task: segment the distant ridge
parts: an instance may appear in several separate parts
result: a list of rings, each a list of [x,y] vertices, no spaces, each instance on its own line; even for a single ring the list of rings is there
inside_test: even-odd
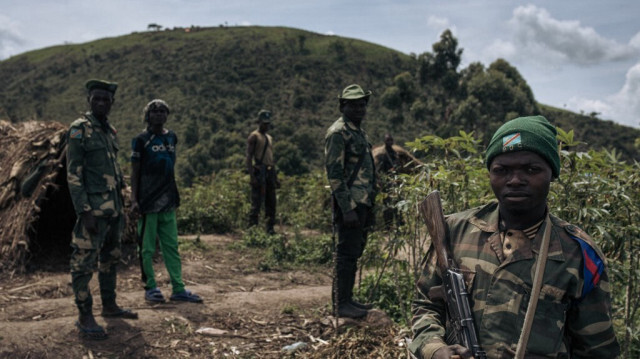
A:
[[[119,131],[123,163],[130,153],[130,139],[143,128],[141,110],[153,98],[165,99],[173,109],[167,125],[179,135],[179,174],[187,184],[195,177],[225,168],[242,168],[246,136],[255,126],[254,120],[259,109],[268,108],[274,113],[273,130],[280,166],[290,175],[321,166],[325,130],[339,115],[336,96],[349,83],[358,83],[374,92],[364,126],[373,143],[380,143],[385,132],[392,132],[398,144],[426,134],[449,136],[461,129],[473,131],[483,139],[507,117],[539,112],[566,130],[574,128],[578,139],[592,146],[616,147],[626,158],[640,158],[633,141],[640,136],[640,131],[605,121],[537,104],[529,87],[516,70],[502,59],[487,67],[477,63],[458,70],[460,50],[455,39],[446,33],[430,52],[409,55],[369,42],[289,28],[252,26],[248,27],[177,28],[170,30],[142,32],[84,43],[55,46],[21,54],[0,62],[0,118],[14,122],[29,120],[57,121],[68,124],[87,108],[83,83],[90,78],[103,78],[118,82],[119,88],[110,118]]]

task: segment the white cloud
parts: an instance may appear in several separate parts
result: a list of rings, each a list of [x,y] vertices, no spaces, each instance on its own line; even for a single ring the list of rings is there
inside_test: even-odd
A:
[[[590,65],[610,61],[627,60],[638,55],[638,47],[631,45],[639,43],[638,34],[630,44],[621,44],[614,40],[608,39],[600,35],[591,27],[582,26],[579,21],[563,21],[552,18],[547,10],[533,5],[517,7],[513,12],[513,16],[509,21],[510,26],[514,29],[514,44],[519,50],[521,56],[541,60],[548,64],[550,62],[559,64],[568,62],[583,65]]]
[[[593,112],[597,113],[601,118],[607,118],[611,111],[612,110],[611,105],[604,101],[587,99],[575,96],[570,98],[567,102],[566,106],[573,111],[578,112],[585,114],[589,114]]]
[[[17,28],[19,27],[17,22],[13,21],[8,17],[0,14],[0,59],[3,59],[19,52],[19,48],[23,45],[25,41]]]
[[[636,48],[636,49],[640,49],[640,32],[637,33],[637,34],[633,36],[629,43],[629,45]]]
[[[499,39],[497,39],[486,48],[483,51],[483,55],[484,61],[488,63],[493,62],[496,58],[501,58],[505,59],[513,57],[517,52],[517,50],[513,43]]]
[[[621,124],[637,128],[640,127],[640,63],[637,63],[627,71],[625,83],[619,92],[613,95],[607,96],[605,100],[593,100],[577,97],[573,97],[568,101],[567,105],[570,109],[578,112],[582,111],[586,114],[593,112],[597,112],[600,118],[607,119],[612,119]]]
[[[437,33],[437,37],[434,38],[433,41],[434,42],[440,41],[440,36],[445,30],[449,29],[456,38],[458,32],[456,26],[451,24],[449,18],[445,17],[439,17],[434,15],[430,15],[427,19],[427,24],[426,22],[427,27],[433,30]]]
[[[612,117],[617,119],[627,125],[638,127],[640,126],[640,63],[637,63],[627,72],[624,85],[618,93],[609,97],[608,99],[612,105]]]
[[[439,30],[448,28],[450,25],[449,19],[447,18],[439,17],[432,15],[430,15],[427,20],[427,26],[434,29]]]

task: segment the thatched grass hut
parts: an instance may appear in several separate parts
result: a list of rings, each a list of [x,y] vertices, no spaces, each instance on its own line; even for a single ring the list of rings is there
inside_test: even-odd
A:
[[[32,121],[15,123],[0,120],[0,200],[0,271],[7,270],[23,271],[28,269],[57,270],[68,270],[71,238],[76,216],[70,196],[66,176],[66,142],[68,126],[57,122]],[[135,221],[129,220],[123,236],[123,243],[130,245],[123,247],[123,260],[128,260],[135,257]],[[128,187],[124,194],[126,216],[130,216]]]
[[[0,269],[25,269],[29,261],[34,258],[51,259],[68,258],[70,237],[75,220],[75,215],[67,187],[65,163],[67,126],[60,123],[31,121],[19,123],[0,121],[0,199]]]
[[[397,160],[399,165],[396,170],[400,173],[405,173],[409,174],[414,172],[423,163],[415,157],[408,151],[402,147],[397,144],[392,145],[393,149],[397,154],[398,158]],[[385,148],[385,144],[373,146],[372,153],[376,167],[377,167],[379,162],[383,161],[383,157],[386,155]]]

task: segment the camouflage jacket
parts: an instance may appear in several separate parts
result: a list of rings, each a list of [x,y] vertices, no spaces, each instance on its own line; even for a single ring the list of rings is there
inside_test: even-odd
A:
[[[107,123],[107,128],[103,127],[102,123],[88,112],[84,117],[77,119],[71,124],[68,134],[67,163],[67,174],[68,184],[72,200],[76,213],[80,214],[90,210],[94,216],[117,216],[122,214],[123,208],[121,190],[124,185],[123,175],[117,160],[118,145],[115,128]]]
[[[367,206],[373,206],[375,197],[375,170],[374,163],[371,153],[371,146],[368,140],[366,133],[351,122],[341,117],[328,129],[325,138],[325,164],[328,178],[332,193],[343,214],[355,208],[357,204],[363,204]],[[347,186],[348,182],[352,175],[358,162],[363,156],[362,164],[351,186]]]
[[[580,229],[554,216],[550,216],[552,225],[548,256],[542,288],[527,347],[525,358],[615,358],[619,353],[619,347],[614,334],[611,317],[610,284],[604,266],[604,256],[588,235]],[[480,344],[490,358],[513,358],[524,320],[532,286],[535,262],[544,231],[544,222],[533,241],[517,230],[507,230],[505,234],[513,245],[509,253],[503,251],[498,224],[498,203],[494,202],[484,206],[447,216],[451,254],[464,276],[470,295],[470,302]],[[445,316],[445,303],[438,299],[430,300],[427,294],[430,287],[441,284],[441,278],[437,271],[435,254],[432,245],[425,259],[423,271],[417,285],[417,291],[413,306],[412,329],[415,337],[409,348],[418,358],[430,358],[436,350],[445,345],[445,329],[443,323]]]

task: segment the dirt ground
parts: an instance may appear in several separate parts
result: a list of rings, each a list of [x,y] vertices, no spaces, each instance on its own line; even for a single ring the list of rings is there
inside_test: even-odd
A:
[[[285,358],[289,357],[306,358],[393,358],[404,357],[394,326],[382,312],[374,311],[364,320],[341,323],[336,331],[330,312],[331,273],[327,268],[266,272],[259,271],[260,251],[230,247],[231,242],[240,240],[235,235],[208,235],[199,237],[204,246],[182,252],[183,276],[187,288],[203,297],[204,304],[168,302],[164,304],[149,304],[144,301],[138,263],[133,257],[126,258],[119,270],[117,295],[119,305],[139,312],[138,321],[100,317],[101,306],[96,274],[91,283],[96,319],[109,332],[109,338],[101,341],[90,340],[79,334],[74,324],[77,317],[67,264],[46,265],[47,270],[33,270],[23,275],[0,273],[0,358]],[[172,292],[164,265],[160,259],[155,266],[159,287],[167,298]],[[294,351],[285,351],[284,347],[300,342],[302,347]],[[185,237],[193,242],[195,237]]]

